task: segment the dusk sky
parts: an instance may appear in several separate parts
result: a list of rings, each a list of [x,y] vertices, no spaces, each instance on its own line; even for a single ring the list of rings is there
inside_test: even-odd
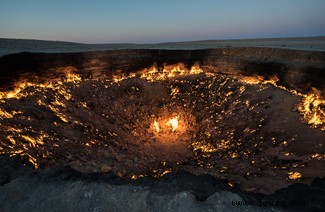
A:
[[[298,36],[314,36],[325,35],[325,0],[201,0],[119,0],[113,1],[101,0],[0,0],[0,38],[17,38],[70,41],[88,43],[154,43],[174,41],[208,40],[216,39],[259,38]]]

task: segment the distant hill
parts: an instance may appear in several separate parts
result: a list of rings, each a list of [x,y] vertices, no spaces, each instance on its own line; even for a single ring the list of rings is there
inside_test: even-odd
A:
[[[211,40],[194,41],[172,42],[153,44],[135,44],[131,43],[111,44],[87,44],[70,42],[58,41],[35,40],[27,39],[16,39],[0,38],[0,56],[22,52],[42,52],[49,53],[72,52],[97,51],[125,49],[199,49],[232,47],[260,47],[283,48],[304,50],[325,51],[325,36],[320,36],[318,37],[305,37],[283,38],[273,38],[255,39]]]

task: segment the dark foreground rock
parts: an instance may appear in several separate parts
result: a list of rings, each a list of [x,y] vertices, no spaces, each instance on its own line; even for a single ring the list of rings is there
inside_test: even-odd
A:
[[[228,187],[226,180],[217,180],[207,175],[195,176],[185,172],[173,173],[158,179],[150,178],[144,178],[136,180],[125,180],[109,174],[83,174],[69,168],[62,168],[42,170],[36,170],[20,165],[13,159],[6,156],[0,156],[0,211],[281,211],[285,210],[306,211],[321,211],[325,206],[325,179],[316,178],[311,185],[299,184],[294,184],[285,189],[281,189],[270,195],[242,192],[236,188]],[[256,204],[254,205],[236,206],[232,204],[244,204]]]

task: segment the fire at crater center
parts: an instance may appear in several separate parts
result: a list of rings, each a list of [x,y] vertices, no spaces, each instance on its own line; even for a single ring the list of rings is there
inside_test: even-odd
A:
[[[322,173],[322,163],[325,157],[321,144],[324,138],[324,100],[315,94],[304,95],[277,85],[275,79],[265,79],[258,77],[229,76],[224,74],[204,72],[197,64],[188,70],[181,64],[166,66],[162,70],[154,67],[127,75],[102,76],[96,79],[86,78],[78,75],[76,70],[67,70],[64,77],[43,83],[20,82],[14,89],[0,93],[0,153],[19,157],[23,162],[32,164],[36,167],[69,166],[82,172],[111,172],[120,177],[135,179],[148,175],[158,177],[173,171],[184,170],[196,174],[209,174],[219,178],[226,178],[233,182],[242,184],[245,189],[272,190],[296,180],[312,180],[316,174],[309,170],[318,170]],[[263,181],[270,177],[276,178],[276,184],[271,185]],[[306,145],[307,140],[310,150],[301,150],[301,146]]]

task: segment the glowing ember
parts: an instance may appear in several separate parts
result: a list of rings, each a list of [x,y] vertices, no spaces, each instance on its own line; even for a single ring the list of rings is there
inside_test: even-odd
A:
[[[193,66],[189,69],[186,68],[184,64],[180,63],[176,65],[174,65],[164,66],[162,70],[161,71],[158,67],[154,66],[148,69],[144,69],[142,72],[141,78],[146,80],[150,82],[154,82],[164,80],[171,78],[178,77],[176,76],[196,75],[200,74],[204,72],[197,64]]]
[[[172,132],[175,132],[178,127],[178,124],[179,120],[178,122],[179,116],[177,116],[169,120],[166,124],[166,125],[171,127],[172,128]]]
[[[260,84],[261,85],[265,85],[270,84],[276,87],[289,92],[296,96],[302,97],[302,102],[298,106],[298,110],[308,124],[315,128],[320,128],[321,130],[325,130],[325,113],[324,109],[325,101],[321,96],[319,91],[317,89],[313,89],[313,92],[306,94],[301,93],[295,90],[289,89],[281,85],[277,85],[277,81],[280,80],[275,76],[269,79],[265,79],[261,76],[241,76],[238,80],[244,83],[254,85]]]
[[[160,132],[160,129],[159,124],[155,119],[154,124],[155,128],[158,133]]]
[[[297,180],[301,178],[302,176],[302,174],[298,172],[289,172],[288,174],[288,178],[291,180]]]
[[[325,125],[324,127],[325,121],[325,112],[321,106],[325,105],[325,100],[323,99],[319,96],[314,93],[312,93],[308,95],[304,95],[304,97],[301,104],[300,104],[298,108],[299,112],[303,115],[305,120],[311,125],[315,127],[319,127],[323,130],[325,130]]]
[[[154,120],[153,125],[156,132],[159,133],[162,131],[163,131],[163,135],[164,134],[169,131],[170,133],[170,129],[173,133],[174,132],[179,128],[179,115],[166,121],[166,119],[162,121],[158,122],[157,120]],[[164,123],[166,124],[161,126],[160,125],[161,122]],[[164,127],[165,126],[167,127]]]

